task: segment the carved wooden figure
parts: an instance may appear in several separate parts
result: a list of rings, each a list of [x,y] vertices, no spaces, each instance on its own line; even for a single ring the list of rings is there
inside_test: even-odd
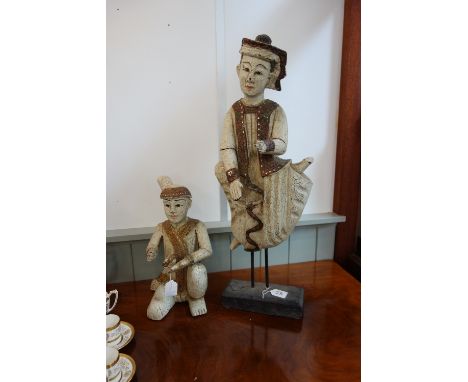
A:
[[[312,162],[312,158],[308,157],[296,164],[278,157],[286,152],[288,140],[286,115],[280,105],[264,97],[265,88],[281,90],[280,81],[286,74],[286,52],[271,45],[271,39],[266,35],[260,35],[254,40],[244,38],[240,49],[241,59],[237,72],[244,97],[233,104],[226,115],[220,144],[221,160],[216,166],[215,171],[218,180],[223,188],[231,209],[231,225],[233,236],[231,250],[241,244],[247,252],[276,246],[286,239],[297,224],[308,198],[313,183],[303,172]]]
[[[155,291],[147,310],[147,317],[154,320],[162,320],[176,302],[188,301],[191,314],[195,316],[207,313],[204,297],[207,287],[207,271],[205,266],[199,262],[212,254],[212,249],[206,227],[201,221],[187,217],[187,212],[191,205],[191,193],[186,187],[174,185],[169,177],[159,177],[158,182],[162,191],[160,196],[163,201],[164,210],[168,220],[157,225],[154,233],[151,238],[146,250],[147,261],[151,261],[156,258],[158,247],[161,239],[163,240],[164,252],[163,270],[160,276],[151,282],[151,289]],[[171,280],[176,281],[178,286],[176,296],[170,296],[165,293],[166,285]]]

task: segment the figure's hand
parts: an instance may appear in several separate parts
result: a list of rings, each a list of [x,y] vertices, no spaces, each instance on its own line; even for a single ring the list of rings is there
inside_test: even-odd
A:
[[[159,285],[161,283],[157,280],[159,279],[153,279],[150,286],[150,290],[151,290],[155,291]]]
[[[262,140],[260,140],[256,142],[255,145],[259,153],[265,153],[267,151],[267,147],[266,143]]]
[[[152,247],[153,246],[148,246],[146,250],[146,261],[149,262],[155,259],[157,254],[156,252],[156,248]]]
[[[233,200],[237,200],[241,198],[242,194],[242,190],[243,186],[240,180],[238,179],[237,179],[230,183],[230,193]]]
[[[174,265],[171,267],[172,271],[176,271],[182,269],[186,267],[191,263],[189,258],[188,257],[184,257],[184,258]]]
[[[165,260],[162,265],[163,265],[163,269],[161,273],[164,274],[168,274],[174,272],[173,267],[176,263],[177,262],[176,259],[172,259],[170,260]]]

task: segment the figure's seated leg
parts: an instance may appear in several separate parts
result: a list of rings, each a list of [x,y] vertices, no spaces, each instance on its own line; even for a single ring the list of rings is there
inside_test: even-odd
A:
[[[175,303],[175,296],[168,297],[164,295],[165,288],[163,284],[160,284],[157,288],[147,309],[147,317],[153,320],[160,320],[166,316]]]
[[[189,267],[187,271],[187,283],[188,299],[190,311],[193,316],[197,316],[202,315],[207,313],[206,303],[205,302],[204,297],[208,284],[206,267],[202,264],[198,263]]]

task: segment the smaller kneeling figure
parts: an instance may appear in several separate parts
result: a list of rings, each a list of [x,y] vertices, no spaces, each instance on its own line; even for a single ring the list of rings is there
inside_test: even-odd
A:
[[[198,220],[189,218],[186,213],[191,206],[191,193],[186,187],[174,185],[169,177],[159,177],[158,182],[162,190],[160,197],[163,201],[165,213],[168,220],[157,225],[154,233],[151,238],[146,250],[146,258],[149,262],[156,258],[159,242],[163,239],[165,257],[163,263],[163,269],[159,277],[151,282],[151,289],[155,291],[147,310],[147,317],[153,320],[162,320],[176,302],[188,301],[192,316],[198,316],[207,313],[204,297],[208,284],[206,267],[199,262],[212,254],[212,249],[207,230],[204,224]],[[167,296],[165,292],[166,284],[173,279],[177,284],[177,294],[173,296]]]

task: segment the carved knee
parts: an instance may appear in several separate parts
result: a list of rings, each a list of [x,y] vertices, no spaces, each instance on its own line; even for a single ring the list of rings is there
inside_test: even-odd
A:
[[[207,272],[206,267],[202,264],[198,263],[189,267],[187,273],[187,289],[189,294],[191,298],[196,298],[194,299],[200,298],[204,296],[206,291],[208,282],[207,277]]]

